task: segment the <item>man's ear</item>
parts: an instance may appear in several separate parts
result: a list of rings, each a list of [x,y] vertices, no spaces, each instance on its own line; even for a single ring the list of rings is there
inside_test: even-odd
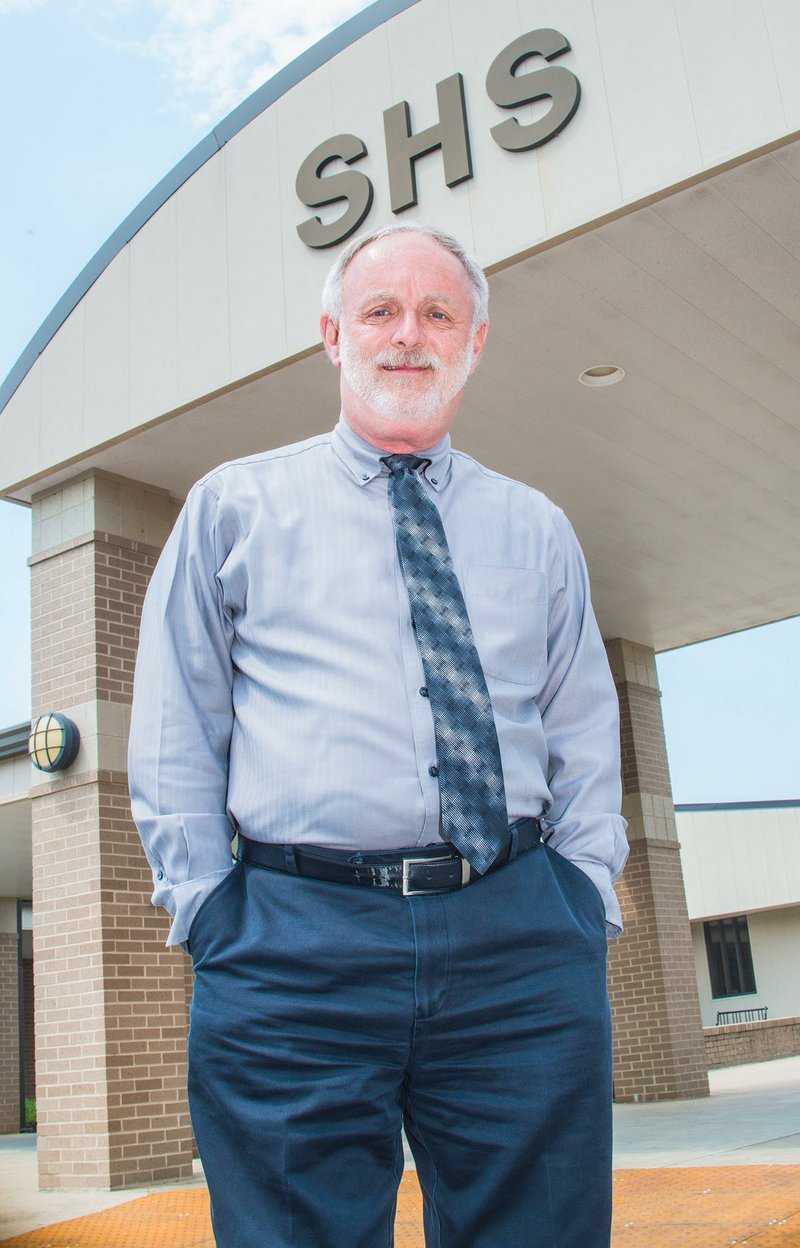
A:
[[[477,328],[473,339],[472,350],[472,356],[470,368],[470,374],[476,368],[484,347],[488,331],[488,321],[483,321]]]
[[[320,320],[320,331],[327,355],[335,366],[340,366],[339,342],[339,325],[333,321],[327,313],[322,313]]]

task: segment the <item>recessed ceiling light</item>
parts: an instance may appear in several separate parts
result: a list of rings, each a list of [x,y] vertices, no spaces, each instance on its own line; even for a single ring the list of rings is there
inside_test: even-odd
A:
[[[605,386],[615,384],[622,380],[625,375],[625,370],[618,365],[604,364],[590,367],[582,371],[578,377],[579,382],[587,386]]]

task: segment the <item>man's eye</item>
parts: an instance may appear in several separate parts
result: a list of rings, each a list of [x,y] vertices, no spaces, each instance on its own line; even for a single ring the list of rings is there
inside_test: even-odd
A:
[[[389,314],[389,310],[385,308],[380,308],[378,309],[374,309],[368,313],[368,316],[373,318],[384,317]]]
[[[448,320],[447,314],[439,310],[433,309],[430,314],[432,318],[442,320]]]

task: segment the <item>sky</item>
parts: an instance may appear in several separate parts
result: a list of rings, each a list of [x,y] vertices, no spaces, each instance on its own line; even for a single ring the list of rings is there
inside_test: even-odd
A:
[[[354,0],[0,0],[0,104],[4,117],[4,182],[0,205],[0,378],[4,377],[63,291],[131,209],[221,118],[288,61],[367,4]],[[800,798],[800,620],[791,620],[659,655],[658,665],[674,795],[678,803]],[[0,728],[24,721],[30,715],[29,577],[30,515],[27,509],[0,501]]]

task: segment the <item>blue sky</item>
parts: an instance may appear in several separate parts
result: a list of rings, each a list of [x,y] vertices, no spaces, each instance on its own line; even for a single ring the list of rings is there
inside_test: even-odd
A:
[[[135,204],[226,113],[302,49],[367,4],[355,0],[0,0],[0,97],[4,118],[4,190],[0,202],[0,377],[4,377],[36,329],[73,278]],[[658,663],[675,799],[679,802],[800,798],[800,620],[792,620],[662,655]],[[0,728],[29,716],[28,570],[29,513],[23,508],[0,502]]]

